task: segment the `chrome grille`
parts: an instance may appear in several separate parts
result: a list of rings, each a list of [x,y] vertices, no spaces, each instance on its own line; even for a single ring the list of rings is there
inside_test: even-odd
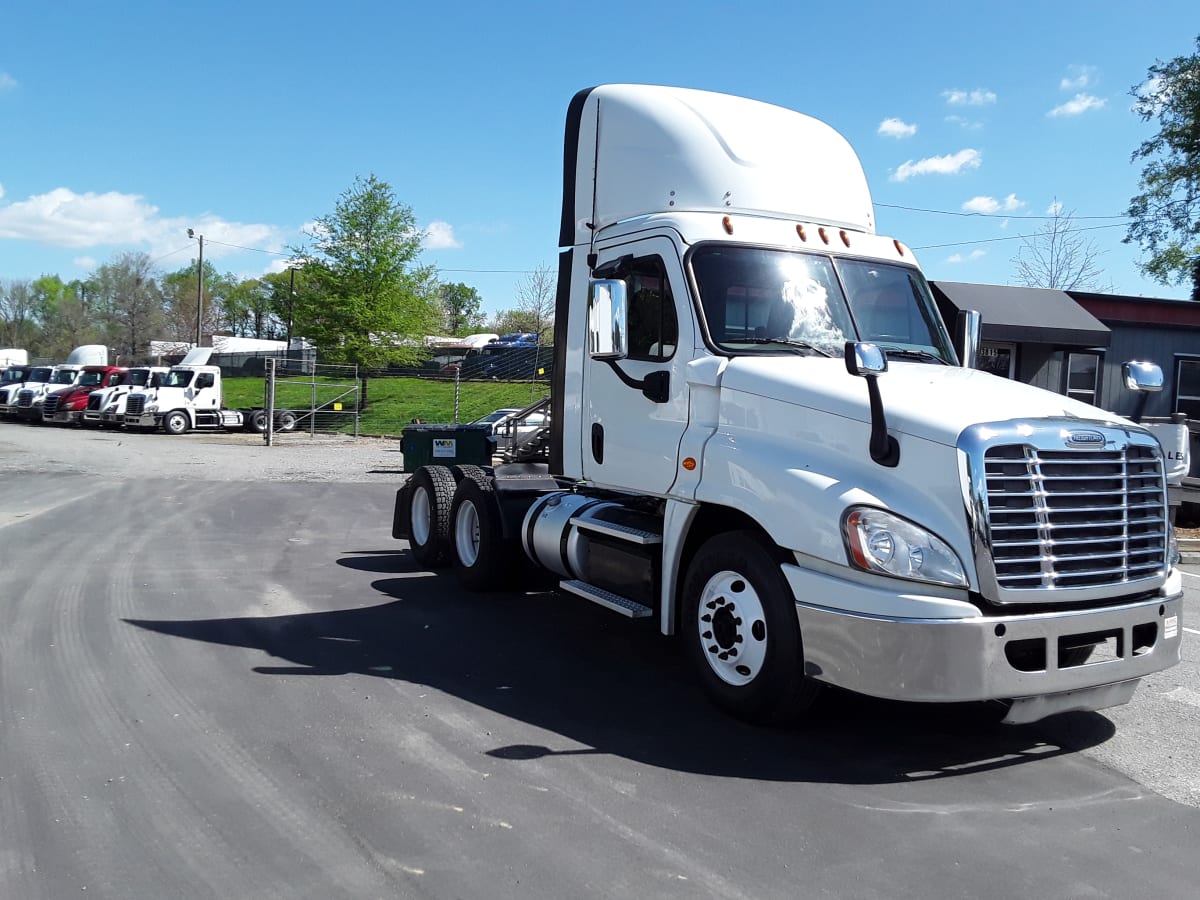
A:
[[[34,391],[30,390],[23,390],[19,392],[17,404],[19,408],[31,408],[34,395]]]
[[[127,398],[125,411],[127,415],[138,416],[142,415],[145,404],[145,397],[138,395],[132,395]]]
[[[53,417],[57,410],[61,398],[55,394],[51,394],[46,397],[43,406],[43,417]]]
[[[1048,449],[1025,445],[1001,445],[988,448],[985,454],[987,520],[997,583],[1001,589],[1030,590],[1108,586],[1162,575],[1166,565],[1168,524],[1162,460],[1157,446],[1132,444],[1116,449]]]

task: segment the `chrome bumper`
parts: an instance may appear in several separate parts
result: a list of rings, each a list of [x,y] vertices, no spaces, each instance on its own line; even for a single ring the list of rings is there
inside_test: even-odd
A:
[[[796,608],[804,644],[806,673],[813,678],[868,695],[892,699],[931,702],[958,702],[1039,697],[1076,692],[1135,680],[1180,662],[1182,626],[1182,591],[1148,601],[1104,609],[990,617],[952,618],[903,618],[850,612],[797,601]],[[1060,668],[1060,643],[1073,646],[1101,635],[1116,647],[1112,657]],[[1076,708],[1102,708],[1098,705],[1079,705],[1086,696],[1115,698],[1119,692],[1076,693]],[[814,576],[823,582],[844,583],[826,576]]]
[[[150,413],[139,415],[130,415],[126,414],[123,418],[124,424],[128,426],[147,428],[152,427],[158,427],[160,418],[157,414]]]

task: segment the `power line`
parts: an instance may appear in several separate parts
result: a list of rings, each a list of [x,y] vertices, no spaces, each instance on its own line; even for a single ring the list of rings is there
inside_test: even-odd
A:
[[[206,238],[207,243],[236,248],[248,251],[280,256],[290,256],[291,254],[280,251],[275,251],[259,248],[255,248],[223,242],[210,238]]]
[[[1051,215],[1015,215],[1007,213],[989,213],[974,211],[955,211],[931,209],[875,202],[875,206],[907,211],[963,217],[1029,220],[1048,220],[1059,219],[1082,220],[1096,220],[1119,219],[1128,221],[1131,217],[1124,215],[1084,216],[1061,214],[1057,216]]]
[[[1001,237],[927,245],[911,248],[915,250],[920,250],[950,247],[1024,239],[1035,239],[1042,236],[1042,234],[1022,234]],[[1122,222],[1108,225],[1092,226],[1084,228],[1074,228],[1069,231],[1073,234],[1087,231],[1126,227]]]

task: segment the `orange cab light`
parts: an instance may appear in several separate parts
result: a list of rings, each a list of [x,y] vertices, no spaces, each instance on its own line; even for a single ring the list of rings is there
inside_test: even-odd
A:
[[[726,233],[732,235],[733,231],[733,227],[732,222],[730,217],[724,216],[722,222],[723,226]]]
[[[825,244],[829,244],[829,238],[825,228],[822,227],[818,229],[819,236]]]
[[[905,247],[898,239],[894,240],[894,245],[897,251],[900,256],[905,256]]]
[[[682,465],[685,470],[690,471],[694,470],[697,464],[695,458],[687,457],[682,461]]]
[[[805,230],[803,225],[797,224],[796,227],[796,231],[799,237],[802,241],[806,241],[807,239]]]
[[[847,248],[850,246],[850,242],[848,234],[844,229],[839,232],[842,242]]]

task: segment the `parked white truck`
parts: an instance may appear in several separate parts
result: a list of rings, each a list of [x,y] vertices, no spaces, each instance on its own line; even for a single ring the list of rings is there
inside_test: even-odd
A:
[[[81,423],[82,427],[123,427],[126,404],[129,395],[135,391],[156,389],[168,370],[168,367],[154,366],[131,367],[127,372],[119,374],[119,379],[103,390],[96,391],[89,395],[86,408],[82,414]]]
[[[124,424],[132,430],[156,430],[160,428],[170,434],[183,434],[191,430],[244,430],[262,432],[266,426],[267,414],[264,408],[228,409],[223,406],[221,368],[207,364],[213,349],[196,347],[189,351],[181,363],[167,370],[157,387],[132,392],[125,400]],[[276,412],[274,430],[290,430],[295,427],[296,417],[290,409]]]
[[[393,532],[427,568],[450,562],[467,588],[493,589],[523,560],[558,579],[560,588],[681,637],[707,694],[725,710],[754,722],[784,721],[803,713],[824,684],[909,702],[1001,701],[1007,722],[1027,722],[1064,710],[1102,708],[1127,702],[1141,677],[1173,665],[1180,657],[1182,590],[1167,502],[1162,449],[1145,428],[1084,403],[969,368],[978,333],[978,315],[961,317],[957,351],[910,249],[877,233],[867,181],[852,147],[829,126],[794,111],[724,95],[664,87],[607,85],[578,93],[567,115],[549,466],[420,467],[397,494]]]
[[[0,412],[39,425],[43,419],[43,404],[48,394],[65,390],[73,386],[84,366],[107,365],[108,355],[105,345],[82,345],[72,350],[64,363],[46,367],[37,367],[19,391],[7,393],[7,404],[0,406]]]

